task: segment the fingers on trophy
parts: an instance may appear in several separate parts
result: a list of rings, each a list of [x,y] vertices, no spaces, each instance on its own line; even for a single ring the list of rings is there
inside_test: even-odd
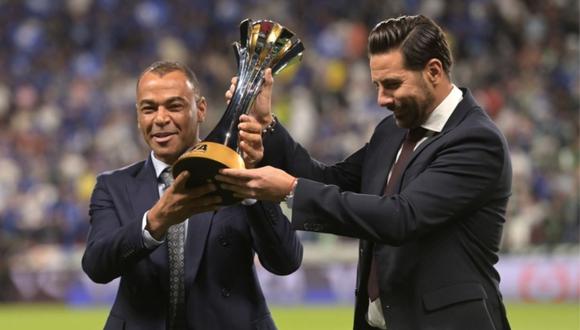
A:
[[[225,168],[244,169],[245,165],[240,153],[238,142],[238,126],[240,116],[249,112],[263,83],[265,70],[271,67],[273,76],[277,74],[289,65],[301,60],[304,49],[302,42],[295,36],[293,32],[276,22],[268,20],[256,20],[246,19],[240,23],[240,41],[233,44],[234,51],[238,65],[238,79],[234,93],[224,113],[218,123],[203,141],[182,155],[173,166],[173,176],[177,177],[182,171],[187,170],[191,174],[186,184],[188,188],[211,182],[220,169]],[[229,205],[239,201],[231,191],[218,189],[216,193],[222,197],[222,205]]]

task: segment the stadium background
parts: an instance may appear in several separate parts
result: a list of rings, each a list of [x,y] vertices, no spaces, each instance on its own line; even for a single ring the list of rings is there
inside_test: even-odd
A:
[[[209,121],[204,124],[202,135],[212,128],[225,109],[223,95],[236,68],[231,43],[238,40],[238,23],[245,18],[276,20],[291,29],[302,39],[306,48],[303,61],[275,79],[274,111],[289,130],[321,161],[336,162],[363,144],[386,111],[376,105],[374,88],[370,81],[365,50],[367,32],[380,20],[402,14],[426,14],[445,27],[455,55],[454,78],[457,85],[468,86],[505,134],[510,146],[514,170],[513,189],[502,245],[502,258],[498,266],[514,329],[579,329],[580,264],[579,257],[579,80],[579,2],[572,0],[535,1],[531,0],[398,0],[312,0],[308,1],[218,0],[131,1],[111,0],[0,0],[0,329],[78,329],[101,329],[115,291],[115,283],[105,286],[92,284],[79,268],[88,225],[87,204],[97,173],[141,160],[148,155],[136,128],[134,105],[136,76],[149,63],[160,58],[184,61],[196,71],[210,106]],[[282,278],[268,275],[257,265],[267,295],[281,329],[350,329],[357,242],[325,234],[300,233],[305,246],[305,261],[298,273]]]

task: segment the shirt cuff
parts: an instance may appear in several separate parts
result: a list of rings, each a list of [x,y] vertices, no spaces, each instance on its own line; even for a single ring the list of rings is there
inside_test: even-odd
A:
[[[242,206],[243,205],[248,206],[254,205],[257,201],[257,200],[252,198],[248,198],[241,201]]]
[[[369,304],[367,313],[366,318],[368,324],[373,327],[386,330],[387,328],[385,319],[382,310],[382,304],[380,298],[375,299],[377,300],[372,301],[371,302],[369,298]]]
[[[298,178],[295,178],[293,182],[292,183],[292,187],[289,193],[289,194],[284,197],[284,201],[289,209],[292,210],[294,198],[296,187],[298,183]]]
[[[152,249],[164,243],[164,239],[160,241],[156,240],[146,228],[145,229],[147,222],[147,216],[149,212],[150,211],[148,211],[144,213],[142,220],[142,234],[144,246],[148,249]]]

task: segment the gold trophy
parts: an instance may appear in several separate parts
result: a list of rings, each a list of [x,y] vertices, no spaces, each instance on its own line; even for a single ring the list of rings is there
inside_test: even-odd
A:
[[[243,114],[247,114],[251,108],[263,82],[264,73],[267,68],[271,68],[273,76],[277,74],[290,64],[301,60],[304,47],[301,41],[295,37],[294,33],[276,22],[265,20],[254,21],[247,19],[240,23],[241,40],[233,44],[234,51],[238,62],[238,81],[232,98],[219,122],[203,141],[182,155],[173,166],[173,176],[177,177],[183,170],[188,170],[191,175],[186,185],[190,187],[198,186],[213,180],[219,169],[226,168],[243,169],[245,166],[238,147],[238,131],[239,117]],[[222,205],[230,205],[240,200],[234,198],[232,192],[218,189],[217,193],[222,197]]]

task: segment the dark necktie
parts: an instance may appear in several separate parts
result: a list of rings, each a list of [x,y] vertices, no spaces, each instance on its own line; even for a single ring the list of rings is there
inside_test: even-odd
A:
[[[167,238],[169,266],[169,314],[168,321],[169,329],[185,329],[185,300],[184,277],[184,256],[185,234],[185,221],[172,226],[168,229]],[[161,182],[163,183],[163,192],[172,184],[173,180],[171,172],[171,168],[167,167],[160,175]]]
[[[408,131],[404,141],[402,147],[399,157],[396,161],[392,168],[390,177],[384,190],[384,195],[389,196],[396,193],[395,188],[400,178],[401,174],[407,163],[418,141],[419,141],[425,136],[426,130],[422,126]],[[379,296],[379,291],[376,259],[374,256],[374,251],[372,251],[373,254],[371,264],[368,283],[368,291],[369,299],[372,301],[376,300]]]

